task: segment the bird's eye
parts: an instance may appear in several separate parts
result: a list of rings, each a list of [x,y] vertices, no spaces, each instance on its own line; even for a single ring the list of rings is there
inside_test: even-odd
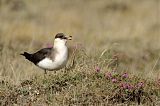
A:
[[[61,38],[63,38],[62,34],[59,38],[63,39]]]

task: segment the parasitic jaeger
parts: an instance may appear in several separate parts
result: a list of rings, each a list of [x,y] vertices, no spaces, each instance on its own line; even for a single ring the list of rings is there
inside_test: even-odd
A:
[[[67,40],[71,40],[72,38],[72,36],[67,37],[67,35],[66,37],[63,33],[60,33],[56,34],[54,41],[54,44],[52,48],[44,48],[36,52],[31,54],[26,52],[22,53],[24,54],[19,54],[22,55],[27,59],[45,71],[45,75],[46,74],[46,70],[50,71],[57,70],[61,69],[61,68],[65,67],[66,64],[68,60],[68,47],[66,46]]]

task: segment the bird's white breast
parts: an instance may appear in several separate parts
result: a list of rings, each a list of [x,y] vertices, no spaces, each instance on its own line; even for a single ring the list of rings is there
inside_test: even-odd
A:
[[[68,49],[69,48],[65,47],[60,49],[56,52],[55,57],[54,59],[46,58],[45,58],[42,60],[37,64],[40,68],[50,70],[57,70],[62,68],[66,65],[68,58]]]

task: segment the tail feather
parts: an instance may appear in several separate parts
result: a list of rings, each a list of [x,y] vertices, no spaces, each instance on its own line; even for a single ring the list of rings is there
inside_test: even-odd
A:
[[[19,55],[23,55],[26,59],[31,60],[31,54],[30,54],[26,52],[23,53]]]

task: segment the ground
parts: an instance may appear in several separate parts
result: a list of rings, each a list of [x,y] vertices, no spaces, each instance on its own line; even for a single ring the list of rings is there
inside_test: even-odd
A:
[[[149,105],[160,105],[160,55],[160,23],[159,18],[160,4],[159,0],[79,0],[50,0],[0,0],[0,79],[0,105],[80,105],[135,105],[139,104],[144,106]],[[34,52],[53,43],[54,37],[58,32],[62,32],[68,35],[73,35],[73,40],[68,43],[69,49],[71,50],[70,57],[67,67],[69,69],[63,69],[56,72],[48,72],[45,77],[42,70],[19,55],[22,51]]]

